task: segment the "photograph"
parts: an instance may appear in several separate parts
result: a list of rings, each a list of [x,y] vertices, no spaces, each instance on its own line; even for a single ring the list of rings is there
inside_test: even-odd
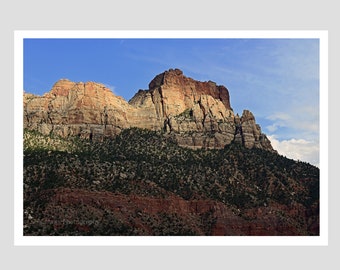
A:
[[[297,239],[316,244],[327,242],[327,178],[323,177],[327,152],[327,130],[321,128],[327,116],[324,111],[327,94],[323,56],[327,56],[326,31],[251,31],[247,32],[209,31],[18,31],[16,38],[16,133],[18,159],[15,182],[16,210],[15,229],[18,242],[43,241],[54,243],[82,242],[111,244],[120,243],[185,243],[244,244],[257,238],[256,244],[294,243]]]

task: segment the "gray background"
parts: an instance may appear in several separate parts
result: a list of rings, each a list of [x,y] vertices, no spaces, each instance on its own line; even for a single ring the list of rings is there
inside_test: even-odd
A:
[[[73,1],[69,0],[49,1],[34,0],[28,1],[1,1],[1,59],[1,140],[2,159],[1,188],[1,264],[8,269],[102,269],[110,268],[123,269],[221,269],[336,269],[339,264],[336,255],[339,237],[339,219],[337,214],[339,182],[336,178],[337,129],[335,124],[337,109],[337,98],[335,90],[339,84],[336,77],[336,66],[339,62],[339,30],[337,16],[337,1],[299,1],[295,0],[275,1],[254,0],[250,1],[186,1],[182,0],[162,1],[147,0],[141,1]],[[329,163],[329,246],[325,247],[168,247],[13,247],[13,240],[13,118],[14,113],[13,104],[13,30],[127,30],[137,30],[301,30],[328,30],[329,40]]]

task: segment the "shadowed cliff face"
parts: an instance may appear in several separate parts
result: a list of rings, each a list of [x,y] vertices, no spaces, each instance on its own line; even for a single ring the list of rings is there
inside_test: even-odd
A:
[[[101,84],[92,82],[82,83],[76,83],[64,79],[57,82],[50,91],[42,96],[35,96],[31,94],[24,93],[24,127],[32,130],[36,130],[44,134],[56,134],[64,137],[77,136],[94,140],[101,140],[106,137],[114,137],[124,129],[134,127],[156,130],[163,130],[175,138],[181,146],[193,148],[222,148],[233,141],[238,142],[248,148],[260,148],[270,151],[274,151],[268,139],[261,131],[260,126],[256,124],[255,118],[251,112],[245,110],[241,117],[235,116],[230,104],[229,92],[226,87],[217,85],[213,81],[201,82],[184,76],[182,71],[178,69],[171,69],[158,75],[150,82],[148,90],[141,90],[128,102],[112,93],[110,89]]]

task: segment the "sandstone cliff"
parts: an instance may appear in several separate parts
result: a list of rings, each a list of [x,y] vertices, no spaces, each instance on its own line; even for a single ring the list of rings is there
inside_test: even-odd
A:
[[[260,126],[256,124],[254,115],[249,110],[244,110],[242,116],[235,115],[230,105],[229,93],[226,87],[220,86],[213,82],[201,82],[184,76],[182,71],[178,69],[171,69],[158,75],[151,81],[147,90],[139,90],[133,98],[128,102],[112,93],[110,89],[101,84],[92,82],[84,83],[80,82],[76,83],[65,79],[60,80],[52,87],[51,91],[41,96],[24,93],[24,128],[38,131],[44,134],[56,134],[64,137],[75,136],[99,140],[117,135],[125,128],[136,127],[154,130],[164,130],[168,136],[172,136],[178,141],[179,145],[192,148],[222,148],[233,141],[239,142],[249,149],[254,147],[274,151],[269,140],[261,131]]]

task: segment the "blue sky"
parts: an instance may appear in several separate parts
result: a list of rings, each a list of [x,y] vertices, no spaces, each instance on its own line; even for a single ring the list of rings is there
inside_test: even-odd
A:
[[[55,82],[62,78],[77,82],[95,81],[105,84],[116,94],[128,100],[140,89],[147,89],[150,81],[158,74],[170,68],[180,68],[186,76],[202,81],[210,80],[227,87],[230,93],[232,109],[240,115],[245,108],[253,112],[264,133],[270,138],[274,147],[281,154],[291,158],[309,162],[315,165],[319,165],[319,46],[318,39],[215,39],[148,39],[144,38],[134,39],[24,39],[24,91],[40,95],[49,91]]]

